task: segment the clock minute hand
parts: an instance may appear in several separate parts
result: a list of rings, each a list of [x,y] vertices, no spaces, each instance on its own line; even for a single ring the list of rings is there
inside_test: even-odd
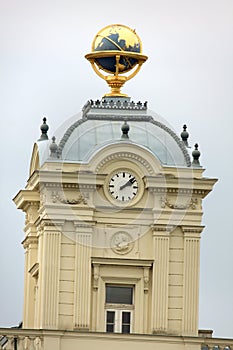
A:
[[[120,186],[120,190],[121,190],[128,186],[131,186],[136,180],[137,179],[133,178],[129,180],[124,184],[125,185]]]
[[[121,186],[120,185],[120,190],[124,189],[126,187],[131,185],[131,183],[132,182],[128,181],[126,183]]]

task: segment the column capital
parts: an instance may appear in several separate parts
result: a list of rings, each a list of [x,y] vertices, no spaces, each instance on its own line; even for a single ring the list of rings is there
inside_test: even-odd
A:
[[[175,228],[176,227],[172,225],[158,224],[156,225],[152,225],[151,228],[153,232],[153,236],[156,235],[162,235],[162,236],[166,235],[166,236],[172,232]]]
[[[29,246],[33,245],[37,245],[38,243],[38,236],[26,236],[24,240],[23,239],[22,244],[24,248],[25,249],[29,248]]]
[[[187,237],[192,238],[192,237],[195,238],[200,238],[200,234],[201,234],[205,226],[197,225],[199,226],[194,226],[182,225],[181,228],[184,235],[184,237],[189,238]]]

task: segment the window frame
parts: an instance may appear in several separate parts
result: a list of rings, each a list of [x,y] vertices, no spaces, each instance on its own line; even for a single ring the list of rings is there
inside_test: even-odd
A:
[[[113,283],[105,283],[105,331],[108,333],[118,333],[127,334],[132,333],[133,329],[134,308],[135,289],[135,285],[131,284]],[[107,286],[115,286],[124,288],[132,288],[132,304],[111,303],[107,303],[106,300],[106,296]],[[122,323],[123,312],[129,312],[130,314],[130,329],[129,333],[123,333],[122,330]],[[113,332],[107,332],[107,312],[114,312],[115,314],[113,330]]]

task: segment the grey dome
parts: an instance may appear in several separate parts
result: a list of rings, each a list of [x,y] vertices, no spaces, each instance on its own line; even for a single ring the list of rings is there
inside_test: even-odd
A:
[[[158,116],[154,113],[147,110],[147,103],[136,103],[132,102],[128,99],[121,99],[116,98],[99,101],[88,101],[84,107],[82,117],[69,126],[61,138],[58,148],[58,155],[61,160],[75,162],[87,162],[95,152],[108,145],[117,142],[122,142],[121,138],[122,132],[121,127],[126,120],[130,128],[129,133],[129,142],[134,143],[147,149],[155,155],[163,165],[176,166],[190,166],[191,164],[189,155],[183,141],[177,136],[173,130],[160,121]]]

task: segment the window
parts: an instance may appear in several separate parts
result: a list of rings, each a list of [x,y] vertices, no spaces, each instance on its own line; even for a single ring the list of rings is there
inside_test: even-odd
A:
[[[133,287],[129,286],[111,285],[106,285],[106,302],[105,306],[106,310],[106,332],[110,332],[129,333],[132,331],[132,323],[133,301]]]

